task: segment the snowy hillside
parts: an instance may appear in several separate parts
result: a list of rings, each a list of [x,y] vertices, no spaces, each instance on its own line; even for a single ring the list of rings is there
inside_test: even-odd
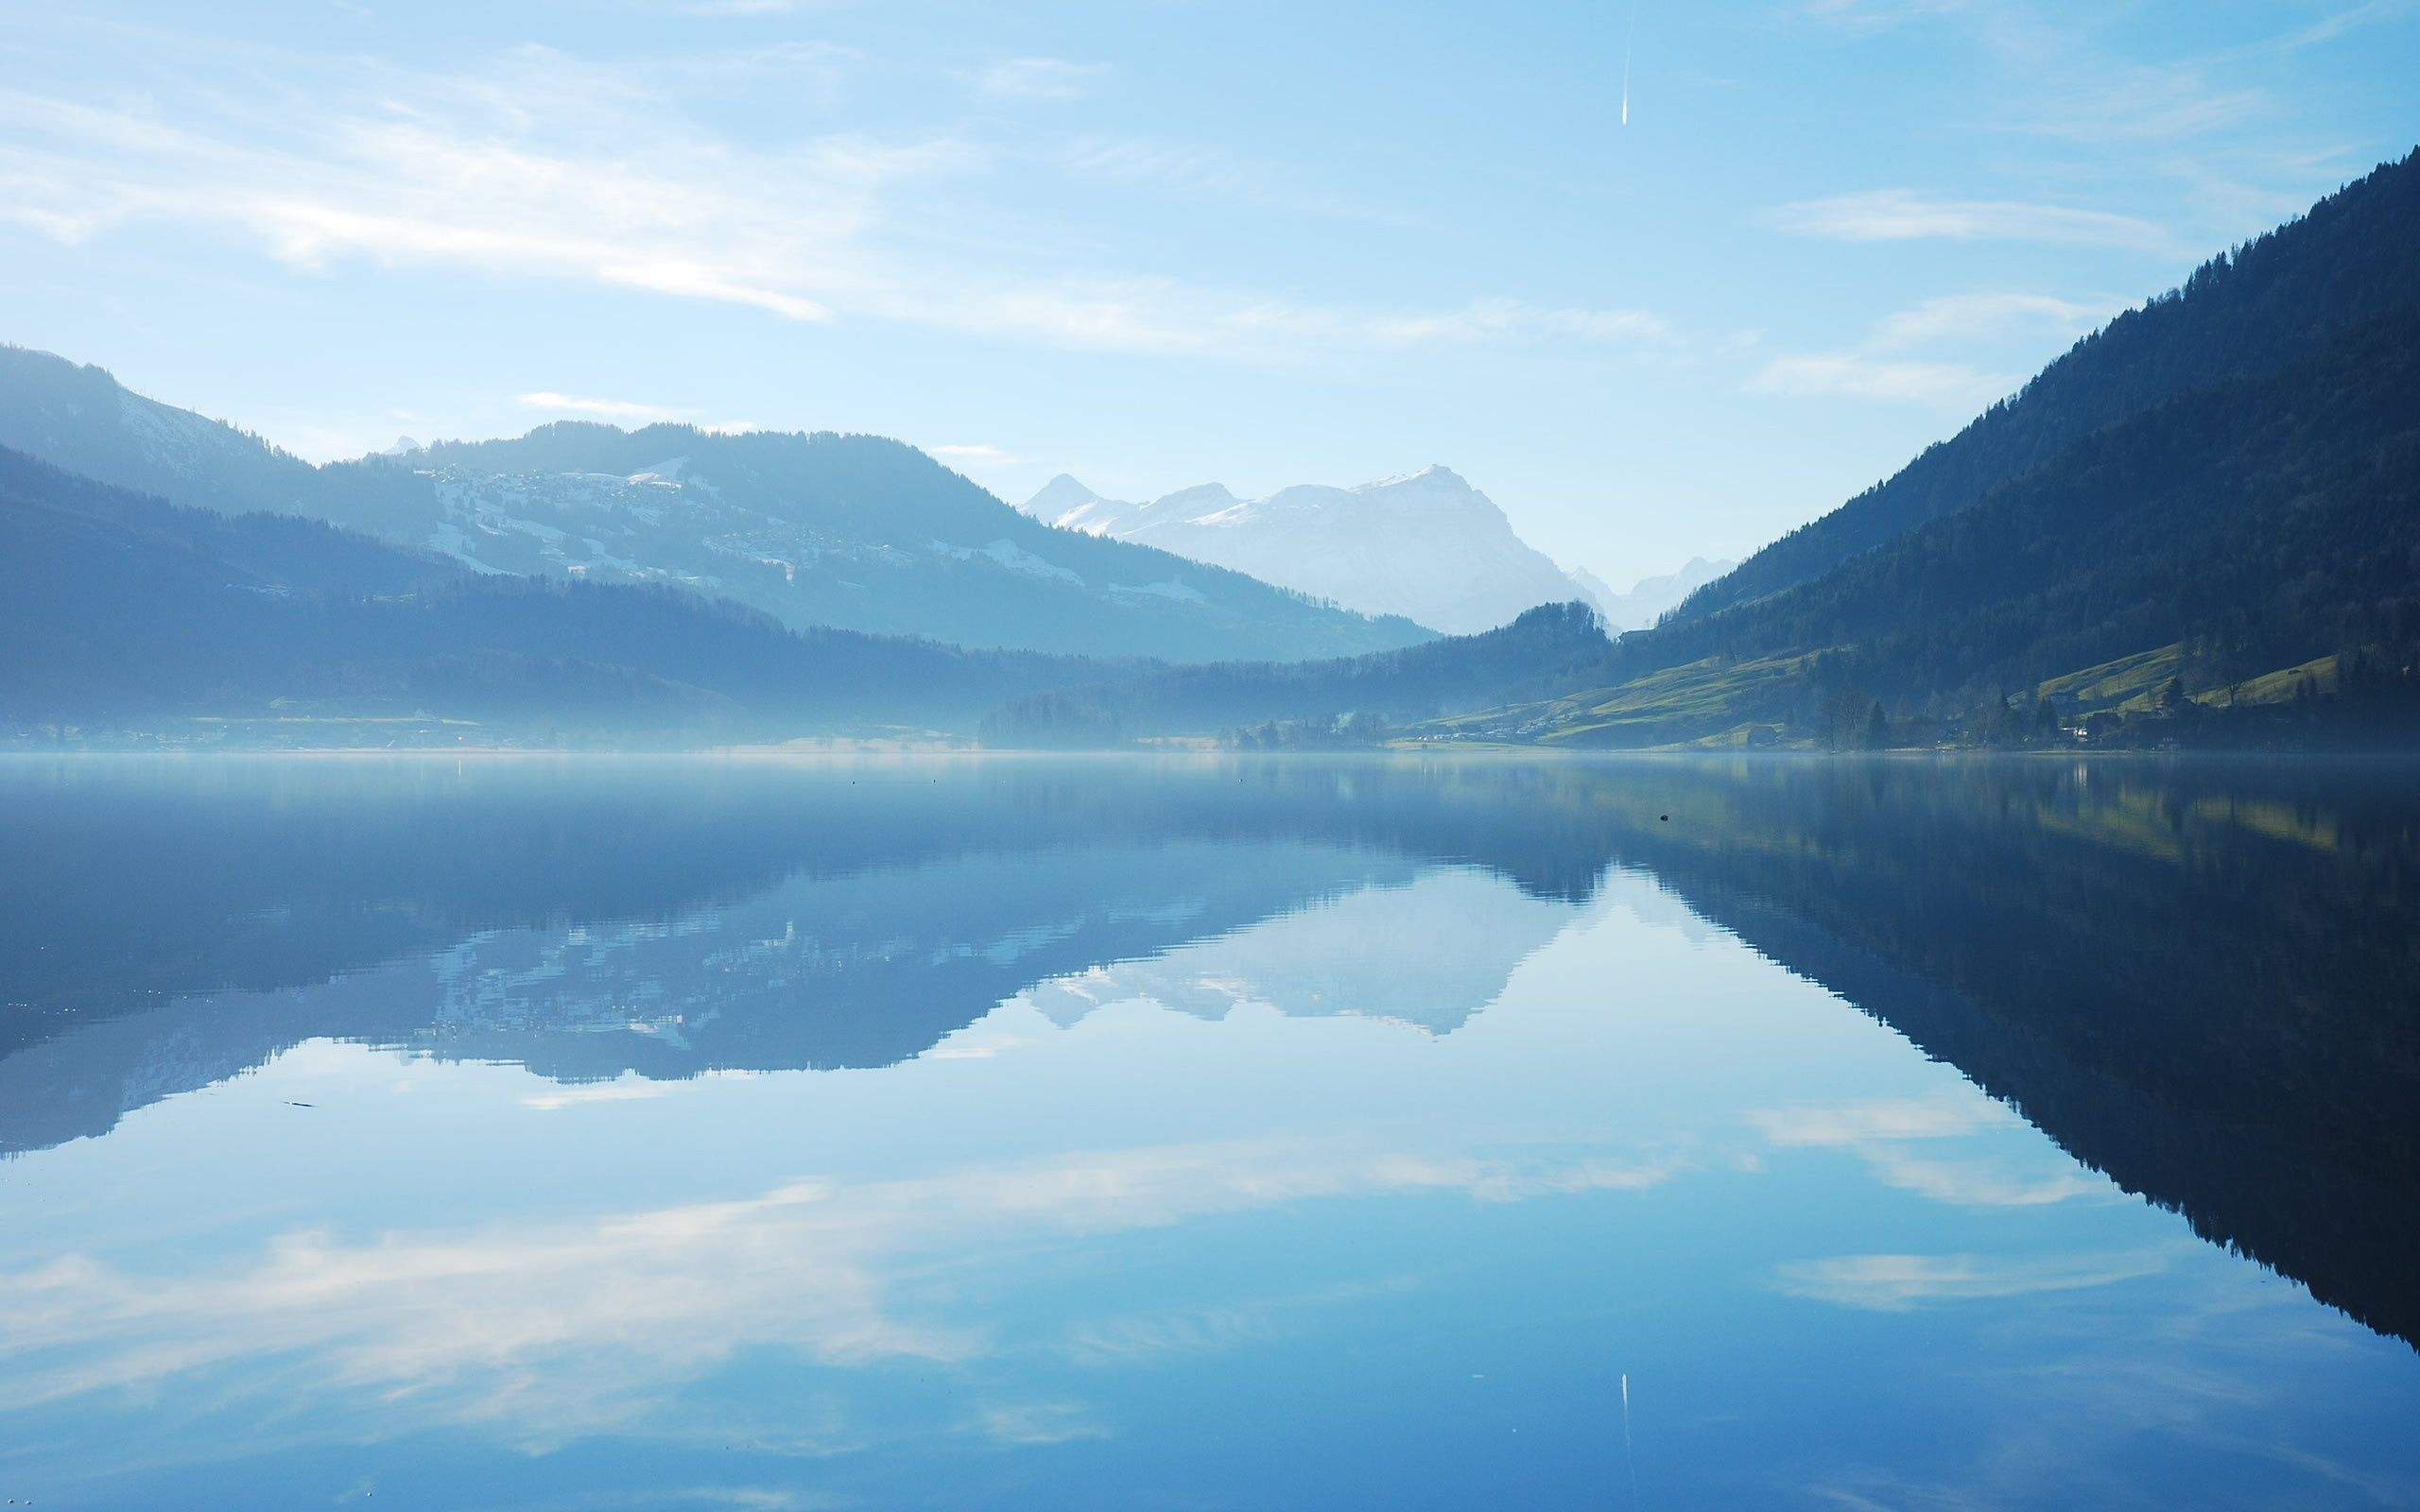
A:
[[[1260,499],[1239,500],[1218,483],[1188,489],[1142,505],[1101,498],[1063,473],[1026,503],[1026,512],[1063,528],[1145,544],[1243,573],[1370,614],[1397,614],[1452,635],[1499,627],[1538,604],[1596,599],[1596,593],[1519,539],[1497,506],[1449,469],[1434,465],[1420,472],[1349,489],[1312,485],[1295,486]]]
[[[563,421],[511,440],[398,445],[360,460],[316,467],[238,429],[125,390],[104,370],[22,349],[0,347],[0,443],[98,480],[226,513],[267,510],[318,517],[412,549],[436,552],[475,571],[659,586],[747,605],[794,628],[827,627],[983,646],[1188,662],[1326,659],[1419,644],[1432,637],[1408,619],[1373,620],[1232,572],[1095,533],[1047,528],[912,448],[878,437],[764,433],[721,436],[671,425],[634,431]]]

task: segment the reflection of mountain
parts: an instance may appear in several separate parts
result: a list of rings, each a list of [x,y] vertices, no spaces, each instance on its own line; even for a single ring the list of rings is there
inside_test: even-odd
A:
[[[123,1111],[233,1074],[303,1039],[330,1036],[527,1065],[564,1078],[890,1063],[918,1053],[1031,984],[1219,936],[1373,886],[1401,889],[1435,862],[1472,863],[1507,900],[1584,897],[1604,857],[1554,806],[1522,802],[1528,787],[1373,763],[1266,766],[1007,762],[801,766],[715,763],[473,764],[440,762],[21,767],[0,805],[0,853],[16,858],[0,890],[0,1150],[105,1132]],[[1430,981],[1414,1018],[1443,1028],[1486,1001],[1560,908],[1503,907],[1523,943],[1495,952],[1476,917],[1457,936],[1478,952],[1459,1005]]]
[[[1469,867],[1429,869],[1401,885],[1372,886],[1252,925],[1232,935],[1184,945],[1149,958],[1117,962],[1040,983],[1024,994],[1046,1016],[1068,1025],[1100,1005],[1140,998],[1212,1020],[1246,1004],[1267,1004],[1292,1017],[1352,1015],[1409,1022],[1438,1033],[1448,1033],[1495,998],[1513,970],[1578,916],[1575,903],[1532,897],[1495,874]]]
[[[1638,868],[1779,963],[1837,991],[2011,1103],[2077,1156],[2380,1330],[2420,1339],[2420,773],[2381,766],[1666,759],[1444,763],[1371,757],[1249,761],[980,760],[809,765],[704,762],[91,762],[0,768],[0,1150],[105,1132],[125,1110],[233,1074],[306,1038],[337,1036],[447,1056],[520,1061],[560,1078],[889,1063],[919,1053],[1018,992],[1063,1022],[1094,1003],[1139,996],[1213,1017],[1242,1002],[1455,1027],[1594,894],[1610,862]]]
[[[2420,1342],[2420,786],[2407,771],[2342,766],[2134,766],[2012,762],[1961,769],[1903,763],[1672,764],[1656,792],[1607,790],[1632,809],[1633,832],[1620,847],[1700,909],[1786,967],[1830,987],[2013,1105],[2078,1157],[2190,1220],[2199,1233],[2259,1258],[2373,1327]]]

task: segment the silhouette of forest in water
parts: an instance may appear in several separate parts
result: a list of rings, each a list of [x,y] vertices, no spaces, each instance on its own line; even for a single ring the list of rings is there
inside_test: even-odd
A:
[[[562,1079],[888,1064],[915,1056],[1035,982],[1168,950],[1445,863],[1488,868],[1534,897],[1584,902],[1612,865],[1647,868],[1702,915],[1950,1062],[2083,1160],[2380,1331],[2420,1343],[2420,766],[2379,761],[1774,758],[1446,761],[1353,756],[1178,760],[999,758],[813,765],[689,762],[29,764],[11,771],[0,835],[0,1149],[21,1151],[107,1132],[128,1109],[233,1075],[317,1036],[523,1065]]]

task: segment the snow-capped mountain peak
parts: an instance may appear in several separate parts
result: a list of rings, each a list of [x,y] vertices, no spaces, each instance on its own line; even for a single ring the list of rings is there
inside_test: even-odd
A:
[[[1495,627],[1538,604],[1596,597],[1591,591],[1519,539],[1498,506],[1447,467],[1432,465],[1418,472],[1349,488],[1300,484],[1256,499],[1239,499],[1220,483],[1202,484],[1142,503],[1104,499],[1066,474],[1054,479],[1024,506],[1028,512],[1063,527],[1141,542],[1263,578],[1368,613],[1398,613],[1450,634]]]

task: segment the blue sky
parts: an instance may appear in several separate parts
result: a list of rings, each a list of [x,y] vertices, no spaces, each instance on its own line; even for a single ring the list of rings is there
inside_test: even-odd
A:
[[[151,6],[13,7],[0,43],[0,338],[102,364],[137,389],[244,424],[312,458],[361,454],[394,438],[504,435],[563,417],[882,432],[922,445],[1013,501],[1065,470],[1105,493],[1138,498],[1213,479],[1249,494],[1297,482],[1354,483],[1445,462],[1490,492],[1534,544],[1621,585],[1698,554],[1738,556],[1884,476],[2110,315],[2420,140],[2420,5],[1767,0],[1705,5],[819,4],[775,0]]]

